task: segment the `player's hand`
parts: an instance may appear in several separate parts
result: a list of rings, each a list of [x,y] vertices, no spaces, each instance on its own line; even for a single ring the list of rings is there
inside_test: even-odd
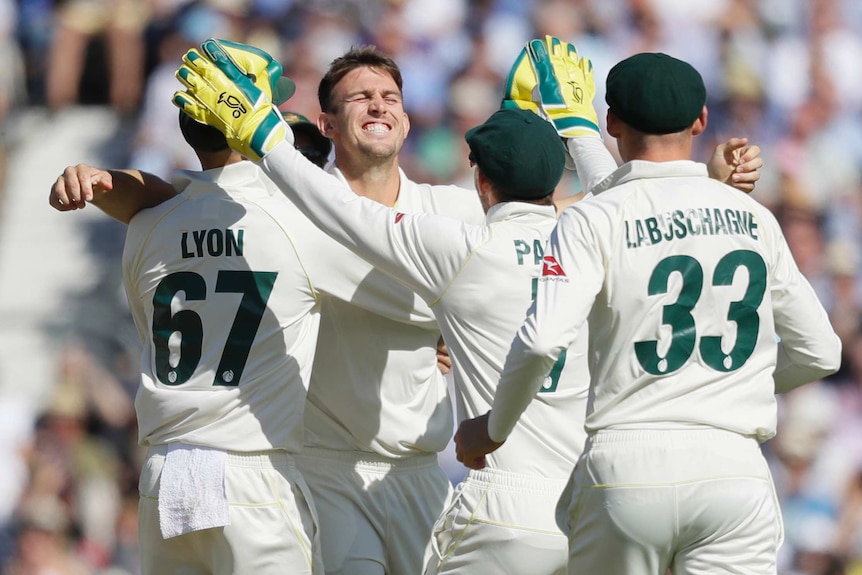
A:
[[[282,65],[268,53],[253,46],[225,40],[211,40],[222,49],[240,70],[254,82],[257,87],[267,94],[272,102],[277,105],[282,103],[291,97],[295,92],[295,85],[292,80],[282,75],[283,71]]]
[[[763,160],[760,156],[761,151],[758,145],[748,145],[748,138],[732,138],[716,146],[716,147],[708,163],[709,176],[732,186],[744,192],[749,193],[755,189],[756,183],[760,178],[759,170],[763,165]]]
[[[554,36],[546,36],[544,40],[535,39],[527,43],[509,73],[502,107],[517,107],[534,111],[552,123],[560,136],[564,138],[583,136],[600,137],[597,113],[592,103],[595,95],[595,88],[592,64],[588,58],[579,57],[573,44],[563,42]],[[532,74],[527,70],[526,62],[532,70]]]
[[[504,444],[493,441],[488,435],[488,420],[490,412],[475,418],[462,421],[454,437],[457,460],[470,469],[483,469],[486,465],[486,455],[496,450]]]
[[[113,179],[111,173],[83,164],[79,164],[75,166],[68,166],[52,185],[49,196],[49,205],[55,209],[62,212],[84,208],[87,203],[93,200],[95,195],[113,189]]]
[[[437,366],[440,371],[444,376],[451,372],[452,363],[448,348],[441,335],[438,341],[436,350]]]
[[[218,41],[210,39],[201,44],[201,50],[191,49],[183,58],[184,64],[176,71],[176,76],[188,89],[174,93],[173,103],[196,121],[213,126],[223,132],[230,147],[256,162],[266,156],[277,144],[286,139],[292,142],[292,133],[266,91],[261,89],[233,60]]]

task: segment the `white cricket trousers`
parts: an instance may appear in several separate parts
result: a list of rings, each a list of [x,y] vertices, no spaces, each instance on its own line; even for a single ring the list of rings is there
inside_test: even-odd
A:
[[[313,495],[321,527],[321,545],[326,575],[419,575],[422,571],[423,559],[434,522],[451,499],[453,485],[439,465],[436,454],[418,455],[400,459],[381,457],[371,453],[354,451],[338,451],[316,448],[307,448],[295,457]]]
[[[562,495],[558,509],[558,519],[569,536],[569,574],[574,575],[592,574],[613,575],[664,575],[668,569],[675,575],[775,575],[778,550],[783,540],[782,521],[772,480],[766,461],[756,440],[728,431],[704,428],[679,430],[604,430],[588,437],[583,454],[575,467],[570,496]]]
[[[492,469],[470,470],[467,477],[457,487],[453,501],[434,526],[425,575],[479,575],[485,573],[499,575],[565,575],[567,563],[567,538],[556,525],[555,510],[566,481],[518,474]]]
[[[225,473],[225,484],[231,522],[229,526],[200,530],[167,539],[162,538],[159,522],[158,502],[159,480],[164,463],[167,445],[150,447],[143,465],[139,485],[139,540],[142,566],[141,575],[266,575],[323,574],[316,514],[309,491],[290,454],[283,451],[271,451],[246,453],[228,452]]]

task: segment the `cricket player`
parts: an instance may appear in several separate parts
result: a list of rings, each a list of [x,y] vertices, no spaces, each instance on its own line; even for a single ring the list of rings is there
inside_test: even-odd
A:
[[[176,185],[184,191],[173,199],[135,216],[129,224],[123,258],[123,282],[142,346],[141,381],[135,401],[140,443],[148,448],[140,479],[139,532],[142,574],[199,573],[282,573],[287,564],[295,573],[322,573],[317,522],[307,487],[292,458],[302,447],[302,408],[308,384],[319,322],[319,305],[312,277],[324,278],[322,258],[317,258],[314,229],[287,204],[254,166],[228,148],[221,133],[180,114],[180,123],[185,140],[195,149],[204,171],[178,173]]]
[[[416,573],[422,570],[423,555],[434,523],[449,501],[451,486],[435,457],[446,445],[453,429],[446,384],[436,368],[437,328],[429,329],[417,302],[410,320],[367,312],[362,307],[322,295],[321,332],[305,413],[305,450],[298,462],[314,496],[321,526],[321,543],[327,573]],[[333,140],[336,160],[330,171],[356,193],[375,200],[402,213],[439,213],[480,225],[485,218],[475,192],[451,186],[427,186],[410,181],[398,167],[398,153],[410,126],[401,101],[401,75],[395,62],[374,48],[358,48],[335,60],[319,87],[322,113],[318,123],[322,133]],[[86,165],[68,169],[49,201],[58,209],[77,209],[93,195]],[[108,201],[114,211],[126,214],[172,193],[147,177],[147,193],[98,193],[103,206]],[[379,271],[371,271],[361,287],[396,298],[411,296],[411,291]],[[745,161],[744,186],[758,177],[755,152]]]
[[[465,135],[476,170],[476,187],[487,218],[484,226],[469,225],[434,214],[405,214],[357,196],[339,180],[309,165],[286,140],[276,145],[273,140],[288,134],[257,112],[235,118],[224,97],[260,101],[240,92],[251,87],[228,59],[215,57],[213,62],[189,56],[178,74],[189,89],[174,100],[190,113],[242,138],[267,142],[262,168],[315,224],[383,270],[398,278],[431,304],[451,353],[459,417],[475,417],[486,412],[512,339],[532,299],[533,285],[542,271],[543,247],[557,220],[551,196],[563,172],[566,155],[557,127],[568,137],[587,136],[600,143],[597,119],[591,103],[594,90],[589,60],[577,60],[577,85],[585,97],[574,109],[557,110],[553,124],[522,108],[527,102],[511,103]],[[566,572],[567,541],[555,524],[554,508],[581,450],[581,442],[556,434],[584,416],[588,377],[585,360],[586,338],[579,338],[551,368],[540,392],[542,399],[531,404],[505,447],[490,456],[486,470],[472,471],[436,524],[426,573],[462,573],[497,572],[549,574]],[[545,42],[537,40],[535,62],[548,62]],[[233,143],[244,150],[248,145],[245,139]]]
[[[332,149],[332,142],[319,131],[316,125],[304,116],[296,112],[288,111],[282,111],[282,116],[294,134],[294,145],[306,158],[319,167],[323,168],[327,165]]]
[[[782,541],[782,523],[770,474],[758,444],[775,435],[776,407],[775,394],[831,374],[839,368],[841,346],[816,295],[795,264],[775,217],[749,196],[708,178],[705,167],[689,160],[693,138],[707,127],[706,91],[700,74],[688,64],[663,54],[643,52],[616,64],[607,77],[608,131],[617,140],[624,164],[605,181],[594,196],[564,211],[550,240],[537,298],[508,355],[490,415],[463,422],[456,436],[458,456],[469,467],[482,468],[486,454],[505,444],[538,391],[550,367],[588,322],[590,389],[586,418],[587,442],[574,471],[571,496],[560,500],[561,523],[569,535],[569,573],[621,575],[736,573],[776,574],[776,552]]]

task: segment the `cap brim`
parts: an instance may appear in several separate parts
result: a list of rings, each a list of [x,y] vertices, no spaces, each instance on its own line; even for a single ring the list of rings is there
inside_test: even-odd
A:
[[[285,76],[281,76],[278,80],[274,89],[273,88],[272,100],[274,104],[279,105],[286,101],[294,95],[296,90],[295,83],[289,78]]]

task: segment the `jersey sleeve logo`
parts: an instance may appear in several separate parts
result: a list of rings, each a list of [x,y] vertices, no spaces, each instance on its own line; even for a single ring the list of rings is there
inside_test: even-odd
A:
[[[394,221],[396,224],[400,222],[403,218],[405,215],[404,213],[400,212],[396,212]]]
[[[543,263],[542,276],[545,277],[549,276],[560,277],[566,277],[564,270],[553,256],[543,256]]]

